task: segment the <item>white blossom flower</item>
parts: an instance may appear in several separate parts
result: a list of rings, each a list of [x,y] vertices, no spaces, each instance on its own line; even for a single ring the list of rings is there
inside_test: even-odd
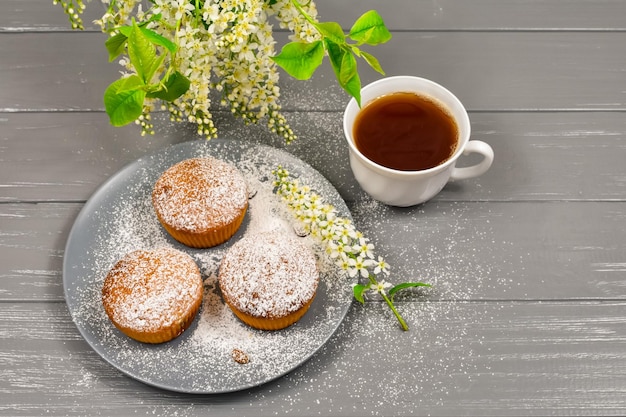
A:
[[[374,269],[374,273],[377,275],[381,273],[386,274],[384,275],[389,275],[389,266],[383,258],[379,256],[377,262],[376,260],[376,265]]]
[[[368,278],[369,276],[368,266],[370,266],[370,262],[362,257],[360,256],[355,257],[357,258],[352,258],[350,259],[354,262],[351,263],[352,269],[353,267],[356,275],[356,273],[360,274],[360,276],[364,278]]]
[[[329,250],[329,254],[332,259],[342,256],[346,255],[345,245],[341,242],[330,241],[327,246]]]
[[[374,283],[370,285],[370,290],[373,291],[377,292],[381,294],[385,294],[386,293],[385,289],[390,287],[393,285],[392,284],[383,280],[381,280],[374,284]]]
[[[172,6],[175,10],[174,16],[176,20],[181,20],[184,15],[188,14],[195,9],[194,5],[187,0],[169,0],[172,2]]]
[[[360,254],[360,256],[366,257],[372,259],[374,258],[373,251],[375,246],[369,242],[365,237],[361,237],[358,241],[353,247],[354,252]]]
[[[336,261],[336,265],[340,267],[342,270],[346,271],[350,270],[351,265],[350,267],[349,258],[344,256],[342,257],[341,257]]]

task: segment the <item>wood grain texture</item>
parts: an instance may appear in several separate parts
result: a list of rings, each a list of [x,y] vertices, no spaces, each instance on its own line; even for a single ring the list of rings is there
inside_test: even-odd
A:
[[[449,184],[436,199],[442,201],[626,201],[626,173],[622,161],[626,160],[626,118],[620,112],[592,112],[583,114],[566,112],[470,112],[473,139],[485,141],[493,147],[496,157],[490,172],[476,179]],[[0,117],[0,127],[3,133],[0,139],[0,202],[85,201],[102,182],[126,165],[145,154],[175,143],[197,138],[189,125],[173,125],[167,120],[157,120],[157,135],[142,138],[137,127],[114,128],[109,125],[105,114],[98,112],[53,113],[6,113]],[[215,114],[215,121],[224,139],[248,140],[284,149],[310,164],[328,178],[347,201],[358,201],[366,196],[356,183],[349,168],[347,147],[342,128],[343,112],[288,112],[286,117],[300,138],[290,145],[285,145],[281,138],[268,132],[263,124],[246,126],[238,120],[221,112]],[[471,163],[469,157],[459,163]]]
[[[623,58],[626,54],[626,43],[621,33],[541,32],[396,32],[392,41],[376,48],[375,55],[382,63],[387,75],[414,75],[431,79],[444,85],[456,95],[470,111],[542,111],[549,110],[586,111],[626,111],[626,89],[614,87],[626,85],[626,73]],[[45,37],[37,33],[2,33],[0,69],[3,93],[0,97],[0,112],[103,110],[102,95],[107,86],[118,77],[120,68],[117,63],[108,63],[103,44],[106,38],[102,33],[47,33]],[[332,70],[326,61],[309,81],[297,81],[283,74],[281,104],[286,111],[301,110],[342,111],[349,99],[336,82]],[[381,76],[363,64],[361,78],[364,85]],[[286,34],[277,34],[279,42],[286,42]],[[38,94],[23,94],[30,89]],[[58,47],[71,44],[72,48]]]
[[[373,239],[377,248],[376,252],[385,257],[392,267],[394,281],[427,281],[435,287],[427,293],[430,300],[626,300],[624,280],[626,244],[620,237],[626,233],[626,207],[621,203],[573,202],[517,203],[447,202],[433,201],[423,206],[409,209],[394,209],[368,199],[348,204],[357,227]],[[15,301],[63,301],[62,264],[65,243],[71,226],[82,204],[78,203],[58,204],[0,204],[0,219],[2,223],[0,240],[0,300]]]
[[[49,0],[1,0],[0,5],[0,281],[0,416],[130,416],[399,415],[482,415],[487,416],[626,415],[626,117],[626,8],[621,0],[317,0],[320,18],[338,21],[346,28],[365,10],[378,9],[394,34],[391,43],[372,49],[389,75],[408,74],[430,78],[448,87],[469,108],[473,137],[490,143],[497,155],[491,170],[480,178],[448,184],[432,202],[405,210],[376,203],[361,190],[350,173],[341,124],[342,112],[348,99],[326,63],[309,82],[298,82],[281,75],[281,101],[287,117],[300,139],[289,147],[261,126],[245,126],[219,108],[214,113],[222,138],[250,140],[287,150],[314,167],[330,180],[347,202],[356,223],[393,268],[392,281],[420,279],[435,284],[432,290],[408,291],[397,296],[398,306],[412,330],[401,333],[385,305],[372,297],[362,306],[355,303],[338,332],[318,354],[290,374],[260,387],[228,395],[193,396],[162,391],[133,380],[111,367],[86,344],[72,321],[63,298],[62,269],[65,242],[79,210],[100,184],[133,160],[171,144],[198,139],[189,125],[172,125],[159,113],[156,136],[141,139],[136,127],[112,128],[103,111],[102,92],[118,75],[119,65],[107,63],[103,35],[92,22],[103,10],[96,0],[88,5],[85,32],[71,31],[63,12]],[[366,83],[380,77],[363,67],[362,80]],[[287,40],[285,31],[278,31],[279,45]]]
[[[361,0],[357,2],[346,0],[318,0],[316,3],[320,19],[337,21],[346,28],[364,12],[373,8],[380,12],[389,28],[396,30],[576,30],[584,31],[595,30],[625,30],[626,26],[623,17],[623,2],[619,0],[568,0],[566,7],[561,0],[385,0],[384,5],[378,0]],[[69,31],[69,25],[60,7],[51,5],[52,0],[3,0],[3,12],[0,16],[0,32],[51,31]],[[85,30],[99,31],[99,27],[95,26],[92,22],[100,17],[103,9],[97,0],[88,3],[84,16]]]
[[[3,347],[0,360],[5,378],[0,379],[0,414],[16,416],[42,414],[57,416],[100,415],[120,415],[193,416],[207,414],[218,416],[299,415],[361,416],[366,415],[536,415],[557,414],[620,415],[626,411],[623,388],[626,383],[626,369],[623,359],[626,331],[625,302],[489,303],[430,302],[398,305],[416,331],[404,332],[389,327],[392,320],[381,303],[370,303],[364,308],[355,306],[335,336],[318,354],[290,374],[262,387],[226,395],[193,396],[162,391],[142,384],[122,375],[97,356],[80,337],[62,303],[6,304],[0,312],[0,338]]]

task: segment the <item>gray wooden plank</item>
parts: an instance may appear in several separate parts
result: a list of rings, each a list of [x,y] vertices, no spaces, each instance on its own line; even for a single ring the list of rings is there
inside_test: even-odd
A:
[[[107,85],[119,76],[119,67],[115,64],[108,64],[108,59],[104,47],[105,35],[100,33],[48,33],[43,36],[37,33],[0,34],[0,53],[4,57],[0,63],[1,86],[4,91],[0,107],[1,111],[23,111],[39,107],[48,111],[67,111],[96,108],[103,109],[103,93]],[[61,45],[73,45],[65,48]]]
[[[0,32],[47,32],[70,31],[71,27],[67,18],[63,11],[61,5],[54,5],[52,0],[3,0],[0,4]],[[85,1],[87,6],[83,18],[85,29],[92,31],[100,31],[99,27],[92,23],[95,19],[101,18],[104,9],[99,0]]]
[[[412,75],[430,79],[443,85],[453,92],[470,111],[552,111],[556,110],[579,111],[623,111],[626,103],[626,90],[614,86],[626,84],[626,45],[624,33],[606,33],[462,32],[395,32],[391,41],[370,51],[378,58],[387,75]],[[284,108],[308,110],[343,110],[347,101],[346,95],[337,87],[330,65],[323,65],[310,81],[304,83],[285,76],[281,78],[282,89],[281,99]],[[361,62],[359,67],[363,85],[378,79],[380,75]]]
[[[626,52],[623,0],[388,0],[382,13],[395,31],[392,43],[374,50],[391,76],[407,70],[443,82],[470,107],[474,137],[491,143],[497,153],[493,169],[480,179],[449,185],[437,199],[421,207],[395,210],[372,201],[360,191],[349,173],[340,123],[346,96],[335,85],[328,65],[310,82],[302,83],[282,78],[283,104],[302,140],[286,148],[328,176],[348,202],[357,223],[394,268],[393,280],[408,277],[432,281],[436,288],[426,294],[399,295],[399,307],[413,331],[400,333],[384,305],[371,299],[362,307],[356,304],[338,333],[319,354],[283,379],[234,395],[186,396],[153,389],[124,376],[105,363],[84,342],[71,321],[63,301],[61,265],[66,234],[83,202],[101,182],[141,154],[194,137],[190,128],[166,125],[162,135],[140,139],[135,128],[111,129],[101,111],[103,89],[117,74],[118,67],[106,63],[102,34],[70,32],[62,12],[48,0],[2,0],[0,10],[0,218],[0,415],[297,415],[626,415],[625,259],[625,108]],[[348,23],[364,9],[384,7],[376,0],[318,0],[321,16]],[[218,113],[225,135],[285,147],[260,127],[247,128]],[[366,82],[378,76],[365,70]],[[89,10],[101,7],[95,0]]]
[[[71,227],[82,205],[76,204],[19,204],[17,205],[0,205],[0,271],[0,299],[44,300],[59,301],[63,300],[63,273],[62,268],[65,244]]]
[[[124,376],[101,360],[80,338],[62,303],[4,303],[0,313],[0,362],[5,377],[0,380],[0,415],[21,416],[127,415],[146,414],[158,416],[232,415],[243,416],[284,414],[354,416],[377,415],[545,415],[573,413],[577,415],[623,415],[625,411],[626,374],[624,302],[471,303],[437,302],[400,304],[400,310],[414,326],[413,331],[403,332],[391,326],[384,306],[378,302],[352,308],[338,332],[322,350],[302,366],[284,377],[257,388],[226,395],[193,396],[166,392],[149,387]]]
[[[317,0],[318,10],[322,19],[333,20],[335,16],[339,16],[347,22],[352,22],[365,10],[374,9],[378,10],[389,27],[395,30],[533,30],[622,30],[625,26],[622,18],[624,5],[620,0],[569,0],[564,8],[564,2],[556,0],[388,0],[383,3],[377,0],[361,0],[353,2],[349,1]]]
[[[461,99],[468,109],[475,111],[603,110],[625,111],[626,90],[614,87],[626,83],[626,44],[623,33],[585,32],[574,33],[492,32],[396,32],[392,42],[378,47],[375,52],[388,75],[410,74],[433,79],[447,87]],[[102,95],[107,85],[118,77],[119,66],[115,63],[108,64],[103,44],[105,38],[102,33],[50,33],[44,36],[34,33],[2,33],[0,45],[0,71],[3,94],[0,98],[0,112],[103,110]],[[331,66],[326,62],[308,82],[296,81],[287,76],[281,78],[281,104],[285,110],[342,110],[349,99],[335,81]],[[361,64],[363,84],[381,77]],[[24,94],[25,91],[37,91],[39,94]],[[284,42],[285,34],[280,34],[279,38]],[[73,48],[58,48],[70,44]]]
[[[420,281],[432,283],[434,288],[423,293],[406,295],[408,299],[447,300],[550,300],[586,299],[626,300],[624,281],[626,243],[623,238],[626,233],[626,206],[622,203],[576,202],[518,202],[514,204],[506,202],[434,202],[411,209],[393,208],[368,200],[349,204],[355,223],[375,244],[377,254],[384,257],[392,268],[391,282]],[[63,301],[62,274],[62,260],[67,235],[81,204],[0,204],[0,300]]]
[[[449,184],[436,199],[440,201],[493,201],[582,200],[624,201],[626,181],[623,162],[626,158],[626,120],[622,113],[612,112],[566,113],[504,112],[489,113],[471,112],[473,137],[491,144],[496,155],[492,169],[480,178]],[[190,126],[157,119],[157,135],[142,138],[136,126],[117,128],[111,127],[104,113],[67,113],[6,113],[0,117],[1,136],[0,141],[0,201],[84,201],[95,191],[96,187],[127,164],[145,154],[185,140],[197,140]],[[281,138],[268,132],[263,125],[246,126],[229,115],[217,112],[215,120],[223,138],[254,141],[285,149],[317,169],[332,182],[346,200],[355,201],[367,198],[354,179],[349,168],[347,148],[343,133],[341,112],[299,112],[285,114],[300,139],[286,146]]]
[[[461,203],[436,202],[409,209],[399,209],[363,200],[350,206],[353,214],[366,236],[370,235],[382,254],[394,269],[393,276],[395,282],[420,280],[432,283],[436,289],[428,297],[460,299],[582,299],[609,298],[624,299],[626,295],[623,278],[625,269],[624,259],[626,244],[623,239],[625,228],[623,203],[569,202]]]
[[[332,0],[316,0],[320,19],[337,21],[347,28],[359,15],[367,10],[375,9],[380,12],[389,28],[396,30],[595,30],[626,30],[623,18],[623,4],[621,0],[569,0],[565,8],[561,0],[544,0],[540,1],[514,0],[388,0],[383,3],[376,0],[342,1]],[[53,6],[51,0],[4,0],[0,5],[0,32],[33,31],[66,31],[70,28],[60,6]],[[103,10],[98,0],[94,0],[88,3],[84,16],[86,30],[100,30],[91,22],[101,16]],[[396,10],[402,10],[402,13],[392,13]]]

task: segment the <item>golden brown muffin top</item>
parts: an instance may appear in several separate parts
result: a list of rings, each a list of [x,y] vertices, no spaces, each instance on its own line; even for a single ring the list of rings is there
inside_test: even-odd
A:
[[[105,309],[112,321],[123,327],[142,332],[152,332],[169,326],[192,310],[199,297],[202,297],[203,284],[199,268],[190,256],[175,249],[163,247],[152,250],[137,250],[129,253],[117,262],[106,276],[102,290],[102,298]]]
[[[200,233],[222,227],[229,224],[240,215],[242,210],[248,207],[248,194],[246,181],[237,168],[223,161],[210,157],[186,159],[167,169],[156,182],[152,194],[152,203],[161,221],[166,223],[177,230]]]

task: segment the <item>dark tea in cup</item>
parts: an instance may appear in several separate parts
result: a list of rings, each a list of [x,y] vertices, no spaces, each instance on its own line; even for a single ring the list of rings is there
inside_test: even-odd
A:
[[[343,117],[343,129],[347,144],[350,167],[359,186],[373,198],[388,205],[404,207],[424,203],[439,193],[448,182],[478,177],[490,168],[494,157],[493,150],[487,143],[477,140],[470,140],[471,128],[468,113],[463,105],[453,93],[434,81],[414,76],[394,76],[380,79],[361,88],[361,102],[366,104],[361,108],[354,96],[347,105]],[[483,157],[479,162],[461,167],[455,167],[461,155],[477,154]]]
[[[447,108],[437,100],[428,96],[409,92],[395,92],[378,97],[369,102],[360,110],[355,119],[352,133],[356,147],[365,157],[378,164],[389,168],[404,171],[418,171],[435,167],[445,162],[454,154],[459,142],[459,130],[455,119]]]

